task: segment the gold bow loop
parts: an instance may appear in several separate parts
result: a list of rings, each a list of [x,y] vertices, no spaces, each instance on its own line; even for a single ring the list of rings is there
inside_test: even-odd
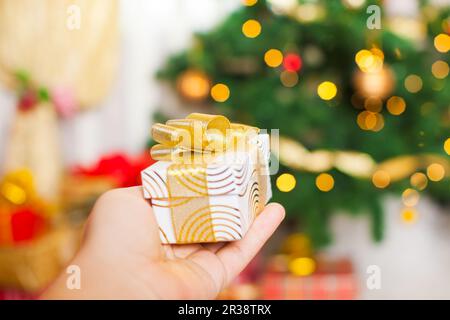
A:
[[[214,115],[197,113],[193,113],[182,119],[168,120],[165,124],[157,123],[152,126],[152,136],[155,141],[159,143],[151,148],[151,157],[156,160],[177,162],[182,161],[202,159],[201,161],[207,161],[219,153],[231,150],[240,150],[246,146],[249,138],[258,134],[261,129],[254,127],[236,123],[232,123],[225,117],[221,115]]]

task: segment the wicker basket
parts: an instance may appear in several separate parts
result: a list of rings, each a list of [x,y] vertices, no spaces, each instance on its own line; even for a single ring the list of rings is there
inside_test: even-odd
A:
[[[64,227],[51,231],[35,241],[25,244],[17,246],[0,248],[0,287],[5,288],[20,289],[29,292],[37,292],[41,290],[46,286],[57,276],[61,269],[72,257],[78,246],[79,234],[79,230]]]

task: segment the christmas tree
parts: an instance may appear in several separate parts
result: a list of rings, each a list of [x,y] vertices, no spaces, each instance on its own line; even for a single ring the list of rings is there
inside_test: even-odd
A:
[[[450,21],[448,8],[435,8],[425,1],[421,1],[419,17],[410,18],[386,16],[379,2],[359,0],[327,1],[248,0],[214,30],[196,35],[191,48],[170,58],[158,75],[162,80],[171,82],[183,99],[200,104],[212,104],[211,113],[223,113],[235,121],[266,128],[279,128],[281,137],[278,155],[281,165],[280,170],[273,178],[274,199],[286,207],[288,215],[298,220],[317,246],[325,245],[331,240],[327,225],[330,215],[340,211],[371,214],[374,239],[381,239],[383,230],[382,197],[389,192],[401,193],[405,208],[400,214],[405,222],[413,222],[416,217],[415,207],[421,194],[427,194],[443,205],[448,205],[450,185],[449,145],[450,113],[449,103],[448,60]],[[382,21],[377,21],[379,8]]]

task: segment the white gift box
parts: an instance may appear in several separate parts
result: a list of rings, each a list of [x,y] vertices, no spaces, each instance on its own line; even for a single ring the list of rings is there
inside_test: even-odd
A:
[[[245,235],[254,220],[271,197],[271,190],[268,164],[270,153],[269,134],[260,134],[250,140],[248,150],[239,152],[229,151],[215,157],[213,161],[207,164],[181,164],[168,161],[159,161],[142,171],[142,177],[144,197],[150,200],[159,228],[162,243],[201,243],[239,240]]]

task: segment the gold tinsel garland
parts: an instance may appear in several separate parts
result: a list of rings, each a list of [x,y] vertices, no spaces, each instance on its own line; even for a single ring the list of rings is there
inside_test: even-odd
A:
[[[277,155],[281,163],[293,169],[303,171],[317,173],[327,171],[335,168],[344,173],[352,177],[368,179],[373,177],[374,173],[381,171],[387,174],[392,182],[398,181],[409,177],[416,172],[434,164],[442,166],[446,177],[450,176],[450,163],[445,157],[433,154],[411,155],[398,156],[384,161],[380,163],[376,163],[370,155],[365,153],[352,151],[333,151],[323,150],[309,151],[300,143],[292,139],[285,137],[280,137],[279,148]]]

